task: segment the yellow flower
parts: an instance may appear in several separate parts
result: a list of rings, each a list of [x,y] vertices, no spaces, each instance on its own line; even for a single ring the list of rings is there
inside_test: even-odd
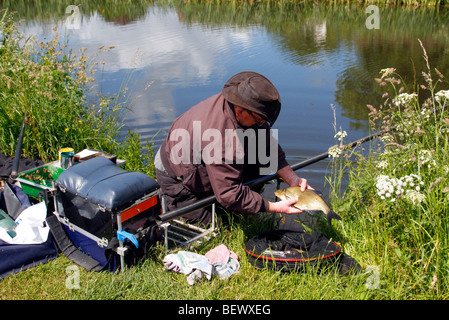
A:
[[[69,128],[65,128],[65,132],[68,132],[69,130]]]

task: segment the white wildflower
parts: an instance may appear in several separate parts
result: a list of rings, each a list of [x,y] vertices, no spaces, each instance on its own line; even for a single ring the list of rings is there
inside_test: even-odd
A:
[[[446,100],[449,100],[449,90],[441,90],[435,94],[435,100],[442,103]]]
[[[425,200],[425,195],[417,191],[413,190],[407,190],[405,197],[406,200],[414,205],[415,205],[419,204]]]
[[[397,106],[405,105],[413,100],[417,98],[417,94],[413,93],[411,94],[403,93],[401,94],[400,94],[393,99],[393,103]]]
[[[348,136],[347,135],[347,132],[345,131],[341,131],[337,132],[334,136],[334,138],[336,138],[340,141],[342,141],[344,137]]]
[[[335,146],[333,147],[331,147],[328,151],[329,155],[334,158],[338,158],[342,153],[342,151],[339,147]]]
[[[436,166],[436,162],[432,157],[432,152],[429,150],[420,150],[418,154],[418,159],[420,167],[421,166],[425,164],[427,164],[428,168],[431,168],[431,166]]]
[[[376,184],[377,192],[378,196],[383,200],[388,199],[392,202],[395,202],[397,198],[400,198],[402,194],[409,194],[408,199],[410,201],[418,201],[421,197],[419,192],[421,189],[421,187],[424,183],[418,175],[414,174],[410,174],[399,178],[391,178],[386,175],[379,175],[376,180]]]
[[[428,119],[429,118],[430,118],[432,112],[430,108],[422,107],[421,111],[420,112],[423,117]]]
[[[384,135],[380,137],[380,140],[384,143],[386,144],[392,142],[392,138],[391,135]]]
[[[380,161],[379,161],[376,166],[377,168],[384,169],[388,167],[388,161],[384,160]]]
[[[397,182],[395,178],[389,178],[389,177],[385,175],[381,175],[377,177],[376,185],[377,191],[378,189],[378,194],[381,198],[383,200],[387,198],[391,198],[391,197],[394,192],[394,185],[397,185]]]

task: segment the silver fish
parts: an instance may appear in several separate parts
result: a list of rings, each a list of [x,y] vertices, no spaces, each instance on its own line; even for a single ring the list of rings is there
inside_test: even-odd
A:
[[[302,210],[315,211],[322,211],[326,216],[329,225],[331,228],[331,220],[334,219],[341,220],[341,217],[329,208],[325,201],[317,194],[311,190],[307,189],[305,191],[301,191],[301,189],[298,185],[275,191],[275,195],[282,200],[292,199],[293,198],[298,200],[293,206],[297,208]]]

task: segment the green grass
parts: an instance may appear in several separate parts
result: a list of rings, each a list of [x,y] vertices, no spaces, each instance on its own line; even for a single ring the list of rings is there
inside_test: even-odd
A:
[[[79,268],[79,289],[67,289],[66,283],[72,273],[66,269],[74,264],[63,256],[53,261],[6,278],[0,284],[0,299],[7,299],[150,299],[154,300],[158,299],[169,300],[190,299],[201,300],[258,299],[262,300],[269,299],[277,300],[288,299],[345,299],[358,298],[363,299],[370,296],[370,290],[365,287],[366,275],[344,278],[332,272],[324,274],[318,274],[312,270],[303,273],[283,274],[254,268],[247,260],[243,248],[248,236],[243,226],[249,224],[254,226],[254,218],[246,218],[229,226],[221,229],[217,237],[196,249],[200,253],[204,253],[221,243],[225,244],[238,255],[241,266],[240,271],[226,280],[215,278],[211,280],[202,280],[192,286],[188,285],[185,275],[164,270],[162,262],[165,252],[163,248],[156,248],[143,263],[116,274],[105,272],[95,273]]]

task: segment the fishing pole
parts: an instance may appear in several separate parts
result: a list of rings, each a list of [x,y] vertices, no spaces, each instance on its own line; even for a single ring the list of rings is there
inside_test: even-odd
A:
[[[15,180],[18,176],[18,170],[20,158],[20,154],[21,154],[23,140],[24,130],[26,119],[26,113],[25,111],[23,118],[21,129],[19,136],[18,143],[16,148],[15,157],[14,159],[12,171],[10,175],[10,181],[11,181]]]
[[[211,195],[200,200],[194,203],[178,209],[161,214],[156,218],[161,222],[165,222],[173,219],[195,210],[203,208],[211,204],[216,201],[216,195]],[[334,145],[325,152],[311,158],[292,165],[290,166],[294,172],[307,166],[315,163],[329,157],[329,150],[338,145]],[[343,146],[343,150],[351,149],[373,139],[386,133],[393,130],[396,130],[398,126],[396,126],[391,128],[384,130],[378,132],[354,141],[348,144]],[[274,174],[264,176],[245,183],[243,184],[249,187],[253,187],[261,184],[279,178],[279,175],[276,173],[272,173]]]
[[[392,127],[379,131],[375,133],[359,139],[342,146],[338,145],[335,145],[329,148],[328,151],[314,157],[298,163],[291,165],[292,170],[296,171],[307,166],[315,163],[329,157],[329,150],[338,147],[342,149],[342,151],[346,150],[351,149],[376,138],[392,131],[396,131],[401,125],[397,125]],[[275,173],[270,175],[264,176],[246,183],[247,186],[252,187],[279,178],[279,174]],[[435,114],[439,113],[446,108],[446,104],[441,107],[435,110]]]

